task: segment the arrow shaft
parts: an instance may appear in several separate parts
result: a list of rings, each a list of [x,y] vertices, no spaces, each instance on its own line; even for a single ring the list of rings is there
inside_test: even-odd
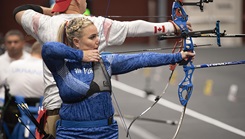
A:
[[[228,34],[222,35],[222,33],[220,37],[245,37],[245,34]],[[215,34],[203,34],[199,36],[195,36],[198,37],[217,37],[217,35]],[[193,37],[195,37],[194,35]]]
[[[194,38],[208,37],[213,38],[211,37],[217,38],[217,35],[215,34],[198,34],[201,32],[196,31],[198,32],[190,32],[190,34],[186,35]],[[160,35],[159,37],[158,35],[158,40],[174,39],[184,38],[184,36],[170,36]],[[222,35],[222,33],[220,37],[222,38],[225,37],[227,38],[232,37],[245,37],[245,34],[228,34]]]
[[[194,68],[197,69],[205,68],[214,67],[225,66],[236,65],[245,64],[245,60],[240,60],[242,61],[237,61],[227,62],[219,63],[207,64],[195,65]]]
[[[163,48],[156,48],[148,49],[136,50],[128,51],[124,51],[118,52],[120,51],[114,52],[109,53],[111,54],[119,54],[132,53],[147,52],[151,51],[155,51],[166,50],[173,49],[173,47],[165,47]],[[200,48],[198,47],[212,46],[212,44],[204,44],[198,45],[194,44],[194,47]],[[175,47],[178,48],[182,48],[180,47]],[[106,54],[108,53],[103,53]]]
[[[109,15],[104,17],[111,18],[169,18],[172,16],[129,16],[125,15],[127,16],[112,15]]]

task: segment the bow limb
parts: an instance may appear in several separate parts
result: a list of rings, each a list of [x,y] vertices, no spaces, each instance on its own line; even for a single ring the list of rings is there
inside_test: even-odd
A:
[[[180,83],[178,87],[178,94],[180,103],[184,106],[180,118],[176,131],[173,137],[173,139],[175,139],[177,136],[183,121],[188,101],[190,98],[192,93],[193,87],[192,81],[192,77],[194,70],[192,67],[194,66],[191,60],[192,59],[191,57],[186,60],[181,62],[180,64],[183,65],[183,69],[185,73],[185,77],[184,78]],[[182,0],[175,0],[172,7],[172,19],[175,24],[179,27],[181,32],[180,31],[182,38],[183,36],[183,51],[187,51],[192,52],[194,51],[194,47],[192,39],[192,37],[187,36],[187,35],[189,31],[187,27],[188,16],[182,6],[183,6],[183,4]],[[185,92],[185,97],[183,97],[183,93]]]

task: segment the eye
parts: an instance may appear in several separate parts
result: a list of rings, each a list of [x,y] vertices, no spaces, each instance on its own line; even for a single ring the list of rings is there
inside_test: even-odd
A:
[[[97,36],[98,38],[98,34],[93,34],[88,38],[92,40],[96,38]]]

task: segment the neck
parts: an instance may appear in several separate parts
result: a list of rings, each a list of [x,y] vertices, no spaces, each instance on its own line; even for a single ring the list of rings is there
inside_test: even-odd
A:
[[[65,12],[67,14],[82,14],[79,8],[77,3],[71,2],[70,6],[68,8]]]
[[[31,56],[39,59],[43,59],[42,58],[40,54],[36,54],[35,53],[31,54]]]
[[[21,58],[23,54],[22,50],[20,53],[16,53],[14,54],[8,53],[9,57],[13,59],[17,60]]]

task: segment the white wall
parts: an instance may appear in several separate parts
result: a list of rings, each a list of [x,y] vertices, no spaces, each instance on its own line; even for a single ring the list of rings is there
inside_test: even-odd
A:
[[[222,21],[220,23],[221,31],[226,30],[228,35],[229,34],[241,34],[242,32],[242,0],[213,0],[214,2],[206,4],[205,2],[204,7],[204,12],[201,12],[199,8],[195,6],[186,6],[184,7],[186,11],[189,16],[189,20],[192,24],[194,31],[196,30],[200,30],[211,29],[215,28],[216,21],[218,20]],[[240,38],[222,38],[221,41],[222,46],[241,46],[242,44],[242,39]],[[216,38],[196,38],[198,39],[194,39],[196,44],[200,44],[211,43],[216,45]],[[196,0],[194,0],[185,0],[185,2],[192,2]]]

